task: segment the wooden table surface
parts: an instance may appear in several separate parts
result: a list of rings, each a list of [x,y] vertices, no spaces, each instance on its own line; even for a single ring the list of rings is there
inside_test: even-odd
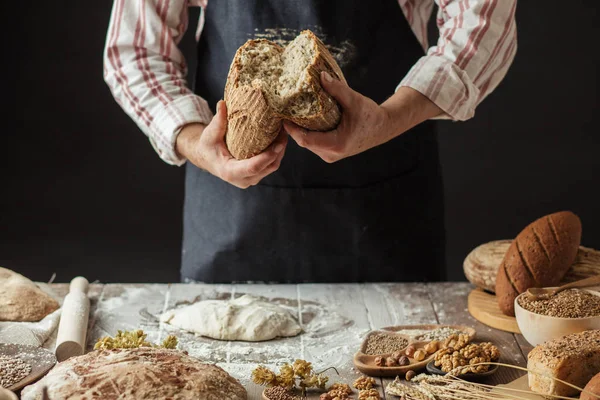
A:
[[[187,284],[94,284],[90,286],[91,308],[88,336],[88,350],[92,349],[94,343],[100,337],[115,334],[117,330],[143,329],[153,343],[172,333],[177,334],[180,348],[205,361],[216,363],[242,382],[248,391],[250,400],[261,399],[262,388],[250,382],[250,372],[259,364],[274,368],[284,362],[300,358],[311,361],[317,370],[333,366],[340,372],[339,378],[334,372],[328,373],[331,382],[345,382],[351,384],[360,374],[353,366],[352,359],[366,333],[373,329],[395,325],[430,324],[457,324],[471,326],[477,330],[477,340],[490,341],[498,346],[502,355],[501,361],[521,366],[526,366],[526,355],[531,349],[522,336],[489,328],[473,319],[467,311],[467,296],[473,285],[466,283],[411,283],[407,284],[384,283],[380,284],[316,284],[282,285],[243,284],[227,285]],[[307,318],[302,307],[307,304],[317,304],[352,321],[349,326],[321,337],[303,334],[296,337],[258,343],[234,342],[222,342],[199,337],[158,323],[156,317],[161,313],[182,303],[215,298],[231,298],[245,293],[258,295],[297,306],[296,317]],[[492,384],[507,383],[525,374],[514,369],[501,368],[486,382]],[[62,296],[68,292],[68,284],[52,284],[53,289]],[[385,399],[384,388],[390,379],[378,379],[381,398]],[[308,397],[318,399],[318,393]]]

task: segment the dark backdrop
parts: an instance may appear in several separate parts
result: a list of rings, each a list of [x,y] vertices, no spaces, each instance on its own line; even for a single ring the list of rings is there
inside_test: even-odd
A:
[[[9,31],[13,48],[3,56],[17,70],[15,75],[3,76],[11,92],[4,95],[5,128],[1,142],[0,265],[17,270],[35,280],[46,280],[56,271],[58,281],[67,281],[77,274],[106,282],[177,281],[180,256],[183,169],[164,164],[154,152],[145,137],[115,103],[102,79],[102,52],[111,6],[110,1],[92,2],[36,2],[35,7],[10,14],[18,21]],[[583,222],[583,245],[600,248],[600,202],[597,189],[600,185],[600,132],[594,119],[598,113],[596,82],[598,65],[597,39],[600,35],[594,1],[575,0],[568,2],[555,0],[543,2],[520,1],[517,12],[519,47],[517,58],[504,82],[478,109],[474,119],[465,123],[442,122],[438,125],[446,193],[449,274],[452,279],[462,279],[462,260],[471,248],[485,241],[512,237],[532,219],[557,210],[570,209],[579,214]],[[182,46],[193,62],[193,36],[198,12],[192,12],[190,28]]]

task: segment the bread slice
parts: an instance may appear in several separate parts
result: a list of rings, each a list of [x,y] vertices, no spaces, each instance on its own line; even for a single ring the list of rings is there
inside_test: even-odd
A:
[[[570,396],[578,394],[578,390],[549,378],[550,377],[559,379],[582,388],[600,371],[600,330],[591,330],[565,336],[537,346],[528,354],[528,369],[532,371],[528,373],[528,380],[530,389],[543,395]]]
[[[281,130],[283,120],[287,119],[309,130],[326,131],[336,127],[341,117],[341,111],[336,101],[324,91],[320,83],[320,71],[328,71],[333,77],[346,82],[342,71],[323,43],[310,30],[304,30],[285,48],[273,42],[264,39],[248,41],[238,49],[231,64],[225,89],[224,97],[228,110],[228,128],[226,136],[226,143],[231,154],[238,159],[249,158],[260,153],[271,144]]]
[[[574,262],[579,248],[581,237],[581,221],[573,212],[564,211],[542,217],[526,227],[511,244],[498,270],[495,291],[500,309],[506,315],[514,316],[514,300],[520,294],[533,287],[540,287],[555,286],[565,275]]]

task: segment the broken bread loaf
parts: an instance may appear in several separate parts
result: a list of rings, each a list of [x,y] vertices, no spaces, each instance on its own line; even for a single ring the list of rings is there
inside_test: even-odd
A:
[[[305,30],[284,48],[276,43],[266,40],[250,40],[237,50],[229,71],[224,97],[228,111],[228,127],[226,135],[226,143],[229,150],[236,159],[246,159],[260,153],[274,141],[282,127],[283,120],[287,119],[309,130],[326,131],[336,127],[341,117],[341,112],[338,104],[330,95],[325,92],[320,83],[320,73],[325,70],[334,78],[346,82],[342,71],[323,43],[311,31]]]
[[[36,322],[42,319],[59,308],[59,303],[30,280],[22,275],[8,269],[0,267],[0,321]]]
[[[572,334],[553,340],[544,343],[535,347],[528,355],[528,363],[527,367],[530,371],[528,377],[530,389],[540,394],[548,396],[572,396],[578,394],[578,390],[554,380],[559,379],[581,388],[585,386],[600,369],[600,330],[591,330]]]

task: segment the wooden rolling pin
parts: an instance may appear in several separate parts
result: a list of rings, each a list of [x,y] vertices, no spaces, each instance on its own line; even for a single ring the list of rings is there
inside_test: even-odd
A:
[[[58,330],[55,353],[56,357],[59,362],[63,361],[71,357],[84,354],[86,345],[86,338],[90,304],[89,299],[87,295],[89,283],[84,277],[75,277],[70,284],[70,290],[64,300],[61,312],[61,317]]]
[[[500,240],[483,244],[477,247],[470,252],[464,261],[463,267],[466,278],[474,285],[493,293],[495,290],[495,283],[498,268],[511,244],[512,240]],[[600,251],[585,247],[580,246],[574,263],[559,285],[576,281],[600,274]]]

